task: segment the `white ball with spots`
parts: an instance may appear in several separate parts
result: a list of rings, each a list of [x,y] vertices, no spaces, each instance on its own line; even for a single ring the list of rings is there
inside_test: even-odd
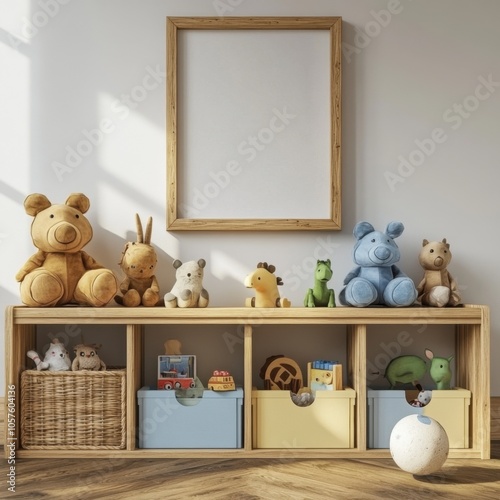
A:
[[[390,441],[390,450],[392,458],[402,470],[417,475],[426,475],[431,474],[439,470],[447,459],[449,448],[449,441],[446,432],[440,424],[435,420],[426,416],[414,414],[399,420],[391,432]]]

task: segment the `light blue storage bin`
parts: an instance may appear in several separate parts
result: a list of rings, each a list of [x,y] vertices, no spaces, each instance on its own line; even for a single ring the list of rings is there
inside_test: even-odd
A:
[[[368,442],[368,448],[389,448],[391,432],[398,421],[407,416],[413,414],[424,415],[434,419],[442,425],[448,436],[450,448],[469,448],[469,416],[471,396],[471,391],[460,388],[455,388],[448,390],[433,390],[431,402],[424,407],[413,407],[408,403],[405,390],[379,390],[371,389],[367,390]],[[412,396],[417,397],[418,391],[414,390]]]
[[[207,448],[242,448],[243,390],[238,388],[234,391],[218,392],[204,389],[202,398],[189,398],[177,399],[175,391],[163,390],[154,390],[144,386],[137,393],[139,408],[139,448],[151,449],[156,448],[202,449]]]
[[[389,448],[390,436],[393,428],[400,419],[412,414],[423,414],[423,408],[411,406],[406,399],[406,395],[404,390],[367,390],[368,415],[368,448]]]

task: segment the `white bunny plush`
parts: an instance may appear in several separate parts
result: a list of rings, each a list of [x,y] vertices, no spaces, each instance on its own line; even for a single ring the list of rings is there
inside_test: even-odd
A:
[[[71,369],[71,363],[68,352],[62,343],[60,343],[58,339],[54,339],[50,344],[49,349],[47,350],[43,361],[42,362],[37,352],[33,350],[27,351],[27,356],[34,361],[38,371],[42,370],[55,371],[66,371]]]

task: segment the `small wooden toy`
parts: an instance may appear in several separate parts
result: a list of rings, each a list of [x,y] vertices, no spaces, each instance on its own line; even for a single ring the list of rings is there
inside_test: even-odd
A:
[[[315,268],[314,279],[314,287],[309,289],[306,294],[304,301],[304,307],[336,307],[335,294],[333,289],[328,289],[327,284],[332,277],[333,273],[331,269],[331,262],[329,259],[325,261],[319,259]]]
[[[342,365],[336,361],[324,360],[317,360],[308,363],[308,386],[313,390],[343,390],[342,377]]]
[[[264,390],[289,390],[294,393],[298,393],[303,386],[303,379],[301,370],[298,364],[293,359],[280,355],[276,355],[267,358],[265,363],[260,370],[260,376],[264,381]]]
[[[165,390],[195,388],[195,383],[194,379],[195,375],[195,356],[191,355],[172,356],[160,355],[158,358],[158,381],[157,388]]]
[[[416,407],[423,407],[425,406],[431,401],[432,397],[432,391],[428,390],[423,390],[422,386],[420,384],[416,384],[416,386],[419,392],[418,393],[417,397],[409,401],[410,405]]]
[[[215,370],[212,376],[208,382],[208,389],[216,391],[226,391],[235,390],[235,384],[233,378],[228,371],[222,370]]]
[[[268,308],[281,307],[291,307],[290,301],[285,298],[281,298],[278,290],[278,286],[283,284],[282,279],[273,274],[276,269],[274,265],[269,265],[265,262],[261,262],[257,264],[257,269],[246,277],[244,283],[247,288],[253,288],[255,291],[255,297],[247,298],[245,303],[246,307]]]
[[[181,355],[181,343],[177,340],[169,340],[165,342],[166,354],[158,356],[158,364],[157,389],[161,390],[184,389],[194,388],[196,385],[195,379],[196,375],[196,356],[192,355]]]

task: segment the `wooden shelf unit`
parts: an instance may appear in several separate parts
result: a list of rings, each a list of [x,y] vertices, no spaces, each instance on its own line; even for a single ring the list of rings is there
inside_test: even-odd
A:
[[[426,308],[422,307],[400,308],[282,308],[270,309],[227,308],[185,309],[104,307],[100,308],[73,307],[49,308],[30,308],[22,306],[9,306],[6,310],[6,325],[5,330],[6,386],[14,385],[16,389],[15,410],[16,430],[19,434],[20,375],[26,364],[26,351],[35,348],[36,325],[76,324],[105,324],[122,325],[126,328],[127,442],[125,450],[16,450],[16,457],[23,458],[104,457],[194,458],[390,458],[389,450],[367,449],[366,368],[367,364],[366,341],[370,325],[413,325],[417,324],[454,325],[456,342],[456,385],[471,391],[472,395],[470,422],[470,449],[450,449],[450,458],[490,458],[490,336],[489,307],[480,305],[468,305],[458,308]],[[194,324],[225,324],[244,325],[244,446],[240,449],[138,449],[136,445],[137,423],[137,391],[141,386],[141,367],[144,362],[142,349],[145,327],[149,325],[190,325]],[[306,324],[313,325],[345,325],[347,338],[347,359],[348,385],[356,391],[355,447],[351,449],[252,449],[252,411],[251,402],[252,380],[252,347],[253,325],[270,325]],[[6,421],[5,430],[5,444],[13,441]],[[5,409],[8,415],[8,399],[6,390]],[[10,451],[5,445],[5,456]]]

